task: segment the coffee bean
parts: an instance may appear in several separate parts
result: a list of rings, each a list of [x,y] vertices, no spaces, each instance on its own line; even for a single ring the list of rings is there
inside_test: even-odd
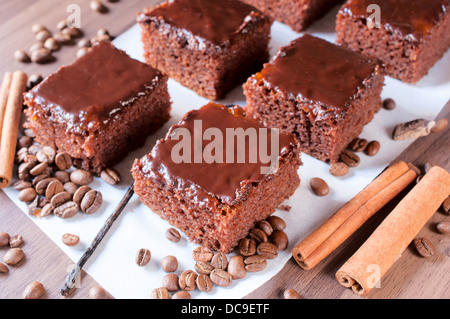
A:
[[[192,270],[186,270],[180,275],[179,282],[180,289],[187,291],[191,291],[195,289],[196,287],[196,282],[197,274]]]
[[[286,289],[283,294],[284,299],[300,299],[300,297],[299,293],[295,290],[291,288],[287,289]]]
[[[8,273],[9,271],[8,267],[4,264],[0,262],[0,273]]]
[[[86,185],[90,184],[93,180],[93,178],[92,174],[84,170],[80,169],[75,169],[70,175],[70,180],[73,182],[78,185]]]
[[[426,258],[431,256],[434,255],[434,251],[435,251],[433,246],[426,238],[422,237],[417,237],[419,238],[415,238],[413,242],[415,247],[417,251],[421,256]]]
[[[42,75],[38,74],[33,74],[29,76],[28,81],[28,88],[31,89],[35,86],[41,82],[42,82],[43,78]],[[29,131],[28,132],[33,132],[29,129],[28,129],[23,132]],[[31,135],[31,138],[34,138],[34,133],[32,137]]]
[[[34,200],[36,198],[37,194],[34,188],[30,187],[31,188],[27,188],[20,191],[18,195],[18,199],[23,202],[30,202]]]
[[[185,291],[180,291],[176,292],[176,293],[172,295],[172,299],[191,299],[191,296],[189,292]]]
[[[173,242],[179,242],[181,238],[181,236],[179,232],[174,228],[170,228],[168,229],[167,229],[165,234],[167,239],[168,239]]]
[[[257,272],[261,271],[266,268],[267,264],[267,262],[266,258],[260,255],[254,255],[248,257],[244,259],[244,263],[246,271],[251,272]]]
[[[87,47],[87,48],[91,47],[91,43],[89,39],[82,39],[77,43],[79,44],[77,44],[79,48]]]
[[[49,38],[51,37],[51,36],[50,32],[46,29],[43,29],[35,34],[35,37],[37,41],[44,42]]]
[[[31,61],[37,63],[46,63],[51,61],[53,57],[52,56],[51,51],[45,48],[35,49],[31,54]]]
[[[57,24],[56,26],[59,31],[60,29],[60,31],[67,27],[67,19],[62,19],[64,20],[60,20]]]
[[[328,185],[323,179],[315,177],[310,180],[310,186],[315,195],[320,196],[325,196],[329,194],[329,187]]]
[[[99,0],[94,0],[90,2],[90,6],[91,10],[92,10],[99,13],[106,13],[107,11],[107,9],[105,5]]]
[[[76,55],[77,58],[79,58],[85,55],[89,52],[91,48],[87,47],[83,47],[79,49],[78,48]]]
[[[351,151],[356,152],[360,152],[364,151],[368,144],[368,141],[365,139],[359,138],[355,138],[349,145],[348,147]]]
[[[109,299],[109,296],[105,289],[100,286],[97,285],[89,289],[89,293],[88,291],[89,297],[91,299]]]
[[[68,183],[64,183],[63,188],[64,186],[64,191],[65,191],[72,195],[73,196],[78,189],[78,188],[75,183],[70,182],[66,182]]]
[[[171,255],[168,255],[163,258],[161,262],[161,266],[164,272],[174,272],[177,270],[178,266],[178,261],[176,257]]]
[[[436,124],[430,129],[431,134],[432,133],[437,133],[442,131],[446,128],[448,124],[448,120],[445,118],[441,119],[434,123]]]
[[[450,196],[448,196],[446,200],[442,203],[442,210],[445,212],[443,213],[449,214],[450,210]]]
[[[23,237],[20,235],[17,235],[10,237],[9,242],[10,247],[12,248],[16,248],[21,246],[24,242]]]
[[[344,150],[340,155],[340,160],[350,167],[355,167],[359,165],[360,161],[360,160],[359,156],[352,152],[348,150]]]
[[[286,249],[288,245],[288,238],[286,233],[285,232],[280,230],[275,230],[270,237],[270,241],[275,245],[276,245],[279,251],[282,251]]]
[[[72,37],[71,39],[70,35],[62,33],[63,32],[58,32],[53,35],[53,38],[61,44],[68,44],[72,43]]]
[[[10,265],[15,265],[21,261],[25,256],[25,255],[21,248],[12,248],[6,252],[3,259],[5,264]]]
[[[50,202],[55,195],[64,191],[64,187],[62,183],[58,180],[53,180],[55,181],[51,181],[48,185],[45,192],[45,198]]]
[[[41,31],[47,30],[47,29],[44,25],[40,24],[33,24],[31,28],[32,33],[35,34],[36,34]]]
[[[28,163],[23,163],[19,165],[18,170],[18,175],[19,179],[23,180],[27,180],[31,177],[30,170],[37,164],[33,162],[26,162]]]
[[[0,232],[0,247],[5,246],[9,244],[10,235],[8,233],[4,232]]]
[[[334,176],[336,176],[338,177],[346,175],[349,171],[349,167],[345,163],[341,162],[331,163],[329,170],[329,173]]]
[[[27,136],[21,136],[18,140],[18,146],[20,149],[24,147],[28,148],[29,147],[33,144],[33,139]]]
[[[232,275],[222,269],[215,269],[211,271],[210,276],[212,282],[217,285],[222,287],[226,287],[230,285],[232,281]]]
[[[199,290],[203,292],[209,292],[212,290],[213,286],[213,282],[211,278],[208,275],[204,274],[199,274],[196,279],[196,285]]]
[[[14,52],[14,57],[17,61],[25,63],[28,62],[30,62],[30,56],[23,50],[19,49]]]
[[[153,289],[151,295],[151,299],[170,299],[170,295],[168,289],[164,287],[161,287]]]
[[[253,239],[248,238],[244,238],[239,241],[238,249],[240,255],[245,256],[250,256],[255,254],[256,252],[256,241]]]
[[[65,245],[70,246],[74,246],[78,244],[80,240],[79,236],[73,234],[67,233],[65,233],[62,237],[62,241]]]
[[[102,193],[96,190],[89,190],[84,196],[81,202],[80,206],[82,211],[87,214],[92,214],[96,212],[100,207],[102,203]]]
[[[211,265],[215,268],[226,270],[228,265],[228,260],[227,256],[223,253],[221,253],[219,252],[214,255],[211,261]]]
[[[267,235],[262,230],[257,228],[254,228],[249,232],[248,237],[251,239],[255,240],[256,243],[267,242],[268,240]]]
[[[437,230],[442,234],[450,234],[450,222],[441,222],[436,225]]]
[[[91,190],[91,189],[89,186],[85,185],[77,189],[73,195],[73,201],[77,203],[78,206],[80,206],[83,198],[87,192]]]
[[[43,173],[47,170],[48,166],[48,164],[44,162],[45,163],[40,163],[36,165],[30,170],[30,174],[33,176],[35,176],[39,175]]]
[[[38,212],[38,208],[39,198],[37,195],[32,201],[28,203],[27,208],[28,206],[28,214],[30,215],[34,215]]]
[[[82,32],[80,28],[74,27],[67,27],[60,31],[64,34],[67,35],[72,39],[75,38],[82,36]]]
[[[35,144],[34,144],[30,146],[28,150],[28,153],[33,155],[37,155],[38,152],[43,149],[43,147],[39,145]]]
[[[201,261],[208,262],[212,260],[213,254],[212,250],[209,248],[200,246],[200,247],[195,248],[192,253],[193,259],[196,261]]]
[[[144,266],[148,264],[151,258],[151,254],[150,250],[145,248],[142,248],[137,252],[136,257],[136,264],[139,266]]]
[[[387,110],[392,110],[396,107],[396,103],[393,99],[389,98],[386,98],[383,102],[383,108],[385,108]]]
[[[39,217],[44,217],[48,216],[53,213],[54,208],[51,203],[47,203],[49,204],[44,205],[40,212]]]
[[[371,141],[367,146],[367,148],[365,150],[366,155],[370,156],[374,156],[379,152],[380,148],[380,143],[377,141]]]
[[[49,184],[53,181],[58,181],[56,178],[50,177],[48,178],[43,179],[36,183],[35,187],[37,194],[42,195],[44,195]]]
[[[42,297],[45,291],[44,287],[41,283],[37,281],[34,281],[30,283],[25,289],[22,296],[25,299],[38,299]]]
[[[32,187],[32,183],[31,182],[19,180],[15,184],[14,182],[13,188],[18,191],[28,188]]]
[[[43,42],[37,42],[33,44],[32,44],[29,49],[30,54],[31,53],[36,50],[39,49],[45,48]]]
[[[199,274],[204,274],[209,275],[214,268],[210,263],[201,261],[197,261],[194,266],[194,268],[197,272]]]
[[[271,224],[273,229],[276,230],[284,230],[286,227],[286,222],[281,218],[277,216],[273,215],[270,215],[266,220]]]
[[[266,236],[270,236],[272,234],[273,230],[273,228],[269,222],[265,220],[261,220],[256,223],[256,226],[257,228],[262,230],[266,235]]]
[[[55,39],[51,37],[49,37],[49,38],[45,40],[44,45],[45,48],[52,52],[54,52],[60,49],[60,45],[58,41]]]
[[[166,274],[162,279],[162,287],[166,288],[169,292],[171,292],[176,291],[180,289],[178,283],[179,279],[178,275],[174,274]]]
[[[278,255],[278,249],[276,245],[272,243],[268,242],[263,242],[258,245],[256,250],[257,254],[262,256],[266,258],[267,259],[273,259],[277,257]]]
[[[65,184],[69,182],[70,181],[70,177],[68,172],[60,170],[53,172],[53,177],[57,179],[63,184]],[[75,185],[74,183],[71,184]]]
[[[74,202],[73,201],[69,201],[54,209],[53,211],[54,215],[64,219],[71,218],[77,214],[79,210],[79,209],[78,205]]]
[[[59,170],[64,171],[68,169],[72,166],[72,159],[70,155],[68,153],[64,152],[60,152],[56,154],[55,159],[55,164],[58,168]]]
[[[36,155],[37,157],[40,162],[45,162],[49,164],[53,164],[56,154],[56,152],[54,148],[47,146],[45,146],[36,153]]]
[[[51,198],[50,202],[54,208],[56,208],[70,201],[71,201],[71,195],[68,193],[64,191],[63,191],[56,194]]]
[[[101,173],[101,178],[107,183],[111,185],[114,185],[120,182],[121,178],[119,173],[115,170],[110,168],[105,168]]]
[[[246,275],[246,271],[244,262],[244,258],[241,256],[236,255],[230,258],[227,269],[228,273],[230,273],[233,279],[240,279],[245,277]]]

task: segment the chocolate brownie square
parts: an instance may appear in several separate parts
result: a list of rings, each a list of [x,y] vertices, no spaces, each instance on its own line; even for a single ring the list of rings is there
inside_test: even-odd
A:
[[[244,86],[244,92],[247,99],[246,114],[262,122],[265,126],[278,128],[283,132],[294,133],[300,141],[302,151],[325,162],[336,162],[342,152],[350,142],[360,134],[364,125],[368,123],[381,106],[381,95],[384,79],[384,75],[380,61],[326,41],[306,34],[280,49],[270,63],[265,64],[263,70],[248,79]]]
[[[144,45],[144,58],[151,65],[200,95],[212,100],[223,98],[230,90],[244,82],[252,73],[256,72],[269,57],[268,45],[270,38],[270,31],[272,20],[253,7],[236,0],[211,1],[207,0],[176,0],[165,2],[154,8],[149,8],[139,14],[137,20],[142,28],[142,41]]]
[[[158,141],[152,151],[141,159],[136,159],[133,165],[134,189],[140,200],[172,225],[184,232],[191,241],[225,253],[230,252],[240,239],[244,238],[257,221],[264,219],[271,215],[284,199],[293,194],[300,182],[297,170],[301,164],[298,145],[294,136],[266,128],[256,121],[243,116],[241,108],[236,106],[233,110],[211,102],[198,110],[188,112],[177,125],[171,127],[165,138]],[[270,154],[271,161],[264,156]]]
[[[376,57],[384,62],[387,74],[404,82],[415,83],[428,73],[429,69],[437,62],[450,47],[450,0],[350,0],[339,10],[336,27],[337,35],[337,42],[362,53],[366,55]],[[373,4],[379,7],[380,20],[376,21],[376,13],[373,8]],[[372,9],[368,10],[370,4]]]
[[[32,129],[36,137],[36,141],[43,145],[51,145],[73,157],[75,165],[96,174],[100,173],[103,168],[111,166],[123,159],[129,152],[143,145],[148,135],[156,130],[169,120],[171,103],[167,88],[167,77],[145,63],[132,59],[123,51],[116,49],[110,42],[100,42],[92,47],[90,51],[70,65],[62,67],[24,95],[26,119],[25,127]]]
[[[307,28],[314,22],[323,16],[339,3],[343,0],[241,0],[255,7],[260,10],[265,14],[280,22],[284,23],[290,27],[295,31],[299,32]]]

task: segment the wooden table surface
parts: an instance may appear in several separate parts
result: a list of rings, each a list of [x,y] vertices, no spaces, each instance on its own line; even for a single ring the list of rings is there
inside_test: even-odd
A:
[[[145,7],[159,1],[122,0],[112,3],[103,1],[108,7],[108,13],[102,14],[91,11],[87,0],[5,0],[0,2],[0,68],[0,74],[9,71],[22,70],[30,75],[36,73],[46,76],[54,72],[60,66],[75,60],[77,45],[64,47],[55,53],[56,61],[48,64],[22,63],[15,61],[13,57],[14,51],[20,48],[26,50],[36,41],[30,29],[32,24],[39,23],[46,25],[51,31],[56,32],[56,23],[70,15],[66,11],[67,6],[75,3],[81,7],[81,28],[86,38],[92,38],[100,27],[106,27],[115,37],[135,24],[135,14]],[[0,298],[21,298],[22,293],[27,284],[35,280],[43,282],[46,289],[45,298],[64,298],[58,293],[67,273],[67,267],[73,263],[67,255],[34,224],[4,193],[0,190],[0,232],[6,232],[12,235],[21,234],[25,241],[23,248],[26,258],[17,265],[9,267],[9,273],[0,275]],[[431,258],[426,259],[419,257],[410,246],[402,256],[382,279],[380,289],[375,289],[365,298],[450,298],[450,280],[448,272],[450,268],[450,242],[447,236],[436,233],[435,224],[450,217],[438,211],[419,234],[430,239],[436,246],[437,254]],[[312,270],[304,271],[291,258],[277,275],[247,296],[246,298],[282,298],[282,292],[287,288],[296,288],[303,298],[360,298],[349,290],[339,286],[333,275],[345,261],[351,256],[402,197],[401,195],[370,220],[356,233],[327,258]],[[429,162],[438,164],[450,171],[449,157],[450,131],[448,127],[445,131],[417,140],[397,158],[414,163],[420,167]],[[84,272],[80,286],[70,298],[88,298],[88,290],[98,283]],[[439,113],[438,118],[450,118],[450,104]],[[0,257],[8,250],[0,246]],[[109,233],[104,240],[108,240]]]

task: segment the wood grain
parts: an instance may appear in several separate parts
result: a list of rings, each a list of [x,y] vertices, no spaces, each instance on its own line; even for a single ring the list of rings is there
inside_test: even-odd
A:
[[[89,10],[89,0],[21,0],[19,1],[0,1],[0,46],[0,73],[21,69],[29,74],[38,73],[45,76],[54,72],[62,65],[70,63],[75,59],[77,46],[67,46],[55,53],[56,61],[45,65],[30,63],[25,64],[15,61],[13,57],[14,51],[19,48],[27,50],[35,41],[30,29],[32,24],[39,23],[46,25],[52,32],[56,31],[56,23],[67,16],[66,9],[69,4],[76,3],[82,9],[81,26],[86,38],[92,38],[100,27],[106,27],[112,35],[119,35],[134,24],[136,13],[144,7],[160,1],[123,0],[113,3],[105,2],[110,10],[107,14],[99,14]],[[46,290],[45,298],[64,298],[58,293],[67,274],[67,267],[73,264],[69,257],[28,218],[4,193],[0,190],[0,230],[12,235],[21,234],[25,242],[22,248],[27,258],[15,266],[8,267],[9,273],[0,275],[0,298],[20,298],[25,287],[32,281],[37,280],[42,282]],[[420,258],[412,249],[408,249],[382,280],[380,289],[374,289],[366,298],[450,298],[450,281],[447,273],[450,268],[450,243],[448,237],[438,234],[435,229],[435,224],[449,217],[441,213],[437,213],[419,234],[430,239],[436,247],[437,255],[429,259]],[[402,193],[384,209],[367,222],[363,227],[320,264],[310,271],[303,270],[291,258],[277,275],[245,298],[281,298],[285,288],[296,288],[304,298],[361,298],[338,284],[334,277],[335,272],[359,247],[401,198]],[[401,154],[398,158],[421,166],[427,162],[436,163],[450,170],[448,151],[450,143],[450,132],[448,128],[443,132],[419,139]],[[81,287],[75,291],[71,298],[88,298],[88,289],[97,284],[89,275],[83,273]],[[450,117],[450,106],[448,104],[438,117]],[[0,260],[6,252],[8,248],[0,247]]]

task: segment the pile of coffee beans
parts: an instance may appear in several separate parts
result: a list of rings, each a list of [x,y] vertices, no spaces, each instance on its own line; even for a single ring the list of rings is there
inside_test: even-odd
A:
[[[160,299],[191,299],[190,291],[197,289],[202,292],[210,292],[214,286],[227,287],[235,280],[244,278],[249,273],[262,271],[266,268],[268,261],[277,258],[279,251],[285,250],[288,245],[288,237],[284,231],[286,224],[282,218],[273,215],[258,222],[245,238],[241,239],[234,252],[228,256],[220,252],[216,252],[209,248],[201,246],[194,249],[192,256],[195,262],[193,269],[184,270],[179,277],[175,272],[178,267],[178,262],[175,256],[165,256],[161,263],[162,269],[169,274],[163,277],[161,287],[154,288],[151,294],[151,298]],[[180,235],[176,229],[170,228],[166,233],[166,237],[173,242],[179,242]]]
[[[13,186],[18,192],[18,199],[28,204],[29,214],[38,217],[44,217],[52,214],[64,219],[74,217],[80,210],[86,214],[93,214],[100,208],[103,198],[101,192],[93,189],[89,185],[93,180],[92,174],[81,169],[72,169],[73,160],[69,154],[59,151],[52,147],[39,145],[34,142],[34,136],[31,130],[26,129],[23,136],[18,139],[18,150],[16,154],[17,172],[19,179]],[[102,175],[103,180],[113,185],[121,180],[119,173],[112,169],[107,169]]]

